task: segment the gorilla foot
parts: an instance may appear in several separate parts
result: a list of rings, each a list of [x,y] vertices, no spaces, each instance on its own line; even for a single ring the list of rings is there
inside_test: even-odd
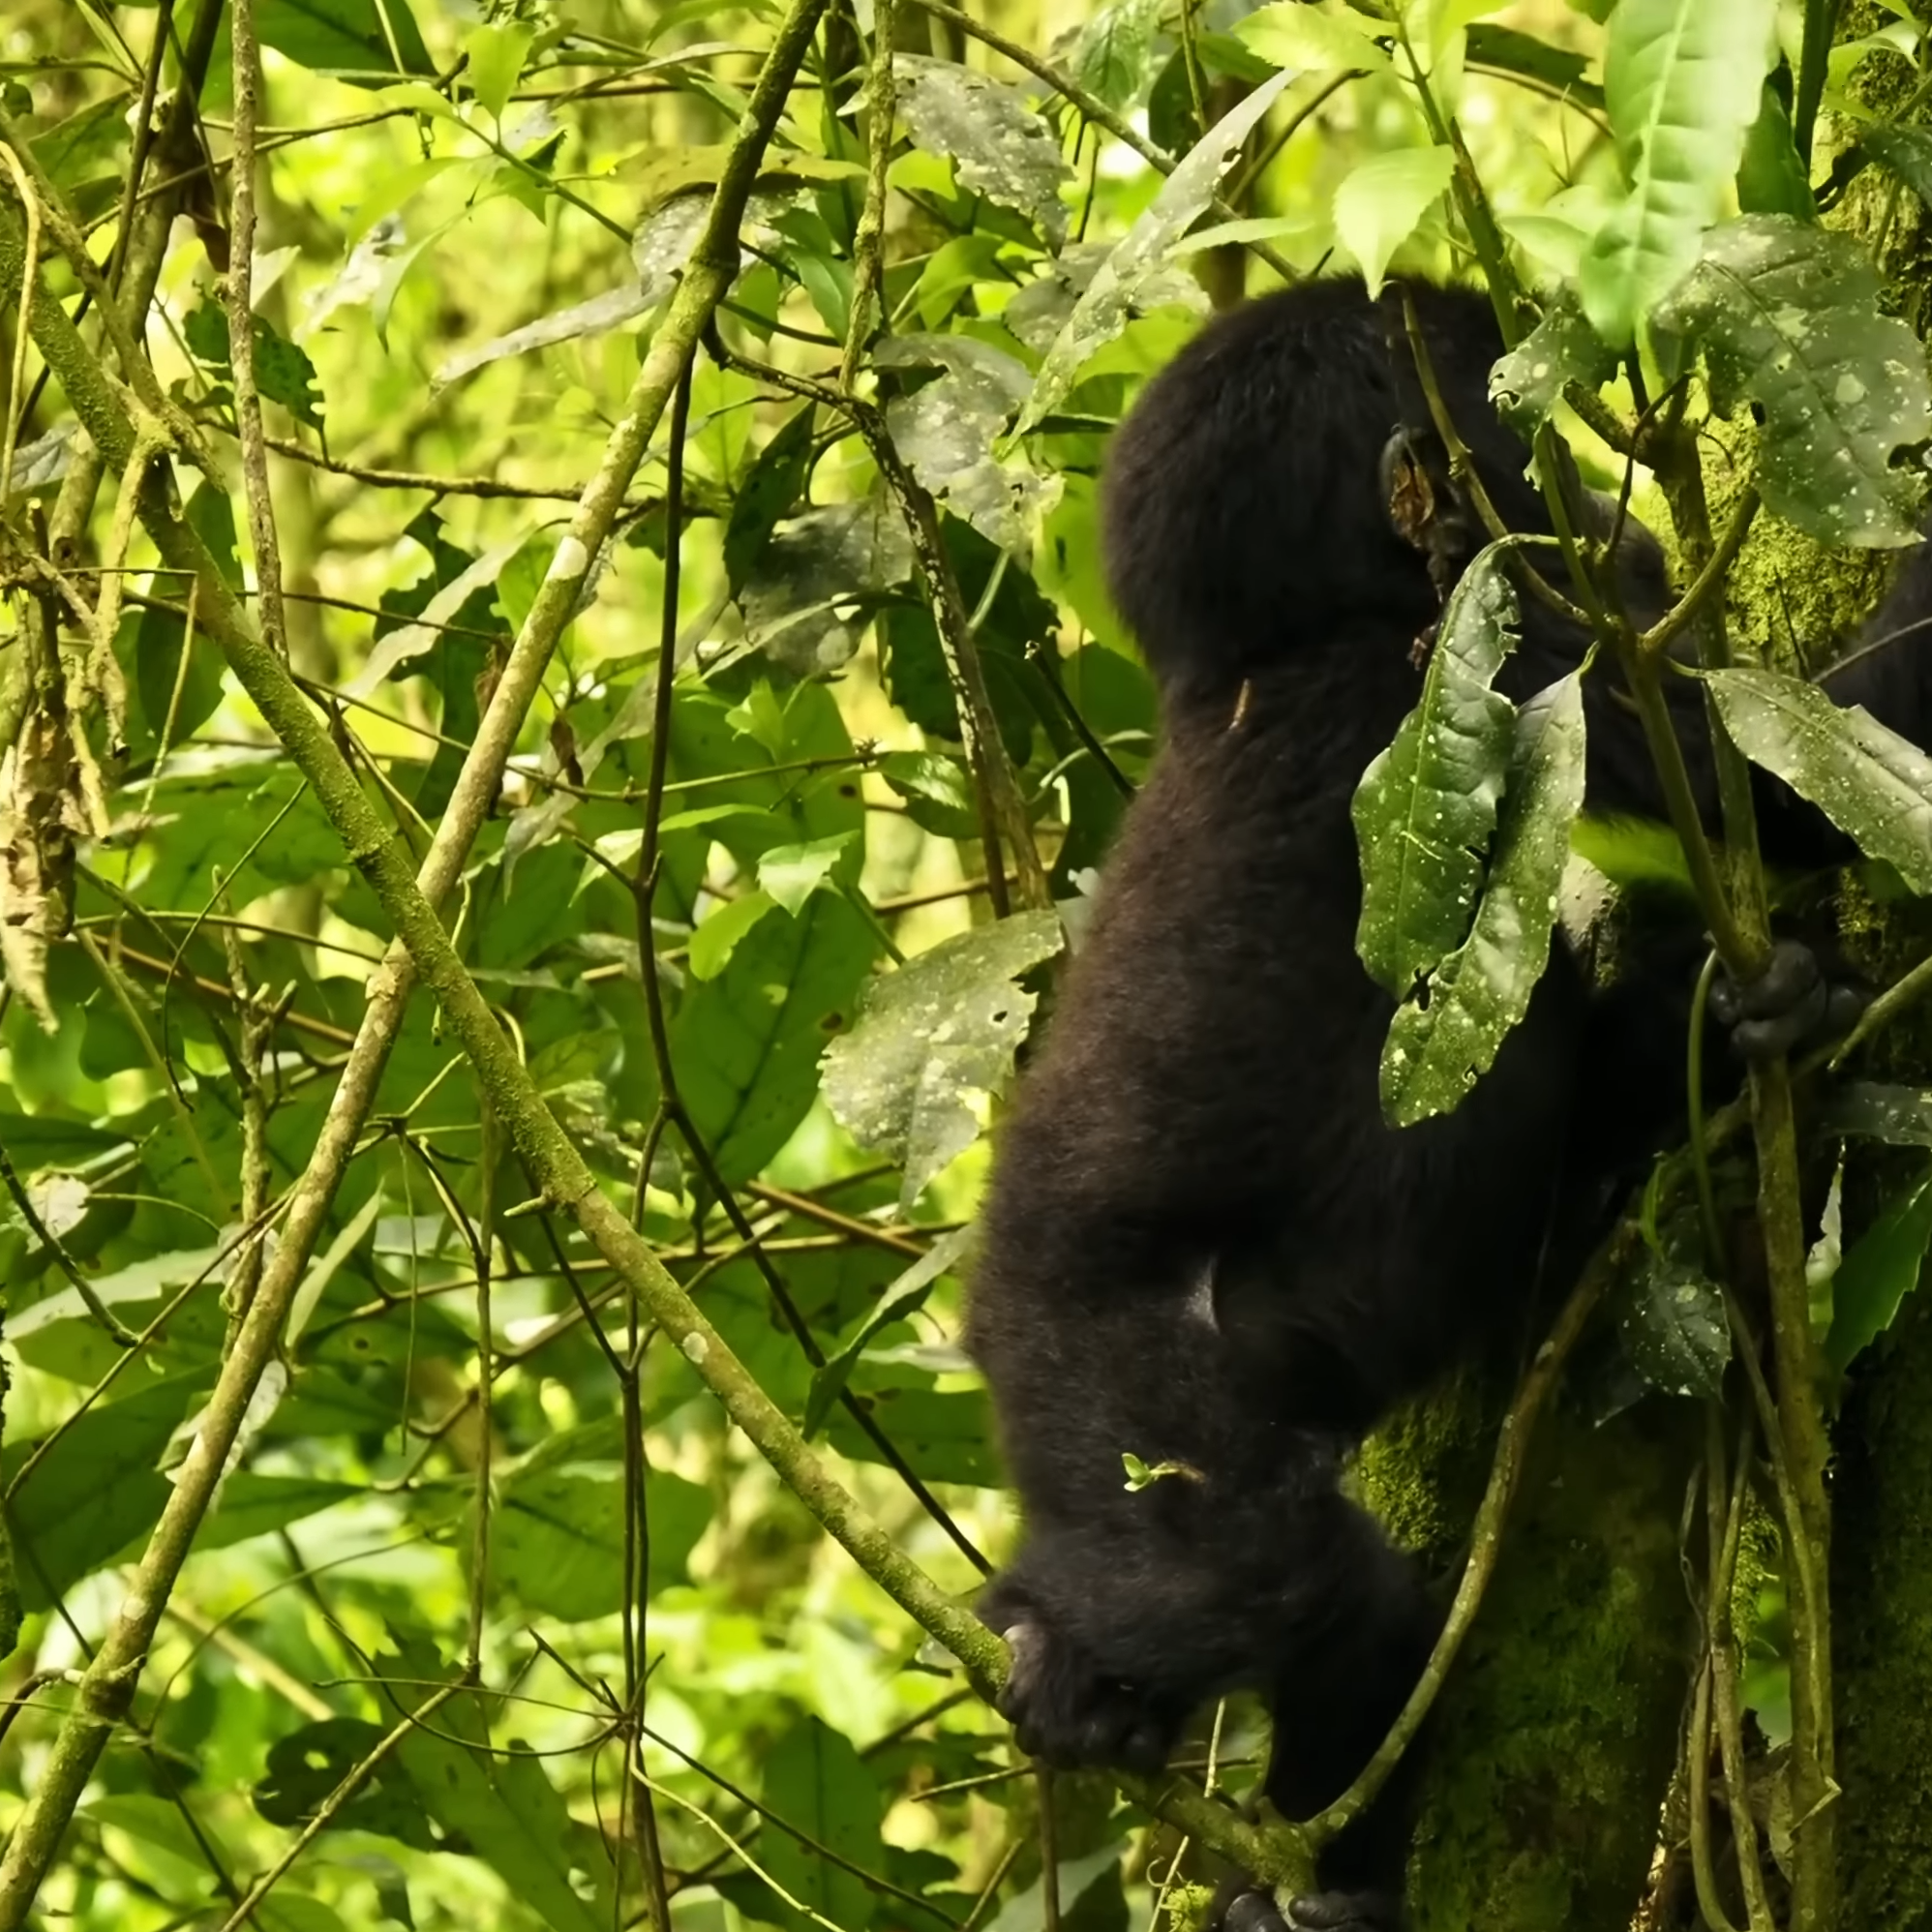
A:
[[[1782,939],[1775,942],[1765,969],[1757,978],[1741,985],[1721,972],[1712,982],[1709,999],[1710,1012],[1728,1030],[1736,1052],[1747,1061],[1766,1060],[1805,1045],[1831,1040],[1850,1030],[1868,999],[1861,987],[1828,979],[1812,948],[1796,940]]]
[[[1255,1889],[1239,1893],[1221,1916],[1221,1932],[1397,1932],[1403,1921],[1401,1899],[1381,1891],[1328,1891],[1300,1895],[1290,1900],[1284,1917],[1267,1890]]]

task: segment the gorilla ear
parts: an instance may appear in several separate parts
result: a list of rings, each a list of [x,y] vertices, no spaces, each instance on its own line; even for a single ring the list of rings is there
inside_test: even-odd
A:
[[[1478,548],[1478,522],[1461,486],[1454,478],[1446,450],[1434,429],[1422,430],[1405,423],[1397,426],[1384,444],[1378,462],[1378,495],[1394,532],[1425,558],[1438,603],[1443,603]]]

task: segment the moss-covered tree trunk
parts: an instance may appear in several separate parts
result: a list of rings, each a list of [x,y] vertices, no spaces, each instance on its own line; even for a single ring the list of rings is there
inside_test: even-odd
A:
[[[1410,1885],[1418,1932],[1628,1932],[1653,1853],[1691,1670],[1693,1634],[1677,1549],[1685,1487],[1696,1463],[1697,1416],[1691,1404],[1651,1400],[1598,1429],[1567,1403],[1543,1419],[1507,1528],[1501,1561],[1441,1701]],[[1481,1489],[1500,1404],[1465,1388],[1429,1404],[1381,1436],[1364,1456],[1364,1489],[1403,1541],[1437,1558],[1453,1558]]]

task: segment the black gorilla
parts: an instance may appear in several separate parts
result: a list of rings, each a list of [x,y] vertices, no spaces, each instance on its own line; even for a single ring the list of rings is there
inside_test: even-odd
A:
[[[1524,1019],[1458,1113],[1399,1132],[1383,1124],[1376,1066],[1394,1005],[1354,953],[1360,889],[1350,795],[1420,691],[1412,646],[1439,613],[1424,557],[1391,527],[1383,451],[1419,410],[1384,316],[1355,281],[1326,281],[1253,303],[1213,322],[1149,387],[1113,440],[1103,497],[1109,582],[1161,686],[1164,742],[1124,829],[1047,1040],[1000,1135],[972,1295],[969,1339],[993,1392],[1025,1517],[1024,1545],[981,1606],[1014,1646],[1007,1707],[1024,1747],[1051,1762],[1155,1768],[1203,1699],[1244,1685],[1269,1695],[1278,1738],[1265,1792],[1283,1815],[1307,1819],[1347,1787],[1406,1700],[1441,1622],[1413,1567],[1337,1486],[1343,1456],[1380,1415],[1490,1335],[1522,1330],[1540,1272],[1566,1282],[1600,1227],[1607,1186],[1666,1132],[1680,1086],[1681,1017],[1590,994],[1560,943]],[[1418,286],[1411,288],[1443,397],[1504,521],[1519,531],[1550,528],[1521,444],[1489,408],[1486,377],[1501,345],[1483,297]],[[1323,1857],[1323,1893],[1294,1913],[1308,1927],[1381,1926],[1399,1917],[1409,1810],[1402,1777]],[[1637,722],[1608,678],[1588,679],[1590,807],[1663,815]],[[1520,702],[1577,666],[1585,638],[1525,595],[1522,642],[1498,683]],[[1917,682],[1909,647],[1862,658],[1840,692],[1917,737]],[[1640,541],[1624,562],[1624,592],[1640,624],[1660,614],[1665,590],[1653,545]],[[1685,679],[1679,713],[1695,778],[1711,793],[1700,698]],[[1932,608],[1932,570],[1915,563],[1878,628]],[[1765,831],[1770,847],[1816,836],[1787,795]],[[1183,1468],[1132,1494],[1124,1487],[1123,1453]]]

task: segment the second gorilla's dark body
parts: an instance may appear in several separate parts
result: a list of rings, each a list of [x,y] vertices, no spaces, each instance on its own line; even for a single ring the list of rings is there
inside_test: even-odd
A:
[[[1412,1567],[1338,1487],[1343,1456],[1380,1415],[1491,1333],[1523,1325],[1540,1270],[1563,1276],[1581,1259],[1608,1183],[1669,1124],[1682,1031],[1628,999],[1593,1000],[1560,943],[1524,1020],[1459,1113],[1402,1131],[1383,1124],[1376,1067],[1394,1005],[1355,957],[1361,891],[1349,800],[1421,688],[1410,647],[1438,613],[1423,558],[1391,529],[1380,455],[1410,408],[1393,372],[1383,318],[1356,282],[1298,287],[1218,319],[1150,387],[1115,438],[1103,499],[1110,583],[1161,685],[1164,742],[1111,858],[1092,924],[999,1144],[972,1297],[971,1343],[992,1388],[1026,1522],[1023,1547],[983,1606],[1016,1646],[1009,1708],[1026,1747],[1054,1762],[1155,1766],[1203,1698],[1242,1685],[1269,1694],[1279,1739],[1265,1790],[1284,1815],[1310,1817],[1347,1787],[1407,1697],[1440,1620]],[[1518,530],[1548,528],[1518,443],[1487,406],[1487,374],[1500,344],[1479,295],[1414,288],[1441,389],[1504,520]],[[1381,1921],[1397,1912],[1407,1825],[1399,1790],[1324,1858],[1325,1924]],[[1638,728],[1601,675],[1588,679],[1591,808],[1661,813]],[[1522,643],[1499,681],[1519,702],[1577,666],[1585,640],[1525,596]],[[1916,683],[1893,651],[1867,658],[1850,694],[1917,736]],[[1122,1453],[1188,1470],[1129,1494]],[[1662,575],[1638,567],[1626,593],[1654,605]],[[1701,707],[1684,684],[1694,768]]]

